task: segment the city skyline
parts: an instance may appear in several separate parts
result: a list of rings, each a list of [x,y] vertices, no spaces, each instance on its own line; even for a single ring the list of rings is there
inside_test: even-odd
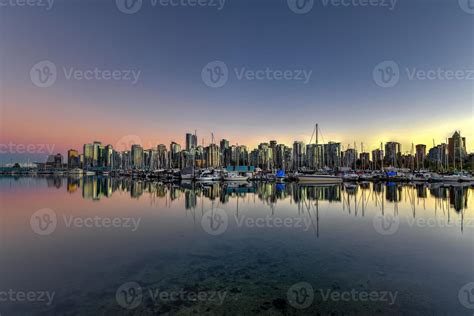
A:
[[[315,135],[307,134],[304,139],[295,139],[290,142],[285,142],[279,141],[276,137],[263,140],[255,145],[249,145],[245,143],[233,142],[230,138],[217,136],[212,133],[208,138],[199,136],[198,130],[184,132],[180,139],[171,139],[167,142],[153,141],[144,142],[142,137],[135,135],[126,135],[117,140],[115,143],[106,141],[107,137],[97,137],[81,144],[76,145],[70,144],[59,150],[55,144],[41,143],[17,144],[12,142],[8,143],[1,143],[1,165],[14,163],[41,162],[49,156],[58,153],[66,157],[69,150],[75,150],[82,152],[83,145],[88,143],[99,142],[104,146],[111,145],[114,150],[121,151],[130,151],[132,145],[140,145],[144,150],[155,149],[160,145],[165,145],[168,151],[172,143],[179,144],[180,150],[188,150],[187,145],[187,135],[193,135],[194,146],[201,146],[206,147],[212,144],[212,136],[214,136],[214,140],[213,144],[219,145],[221,140],[227,140],[230,146],[245,146],[250,151],[258,148],[260,144],[269,143],[273,141],[291,148],[295,142],[301,142],[306,145],[315,143]],[[433,138],[430,142],[424,143],[414,142],[407,144],[400,143],[396,138],[388,138],[384,141],[382,140],[377,144],[370,144],[355,141],[346,143],[342,142],[337,139],[328,139],[319,133],[319,144],[326,144],[330,142],[339,143],[343,152],[349,149],[356,149],[358,153],[368,153],[373,160],[372,151],[382,148],[383,151],[386,144],[392,142],[400,144],[400,154],[416,154],[416,145],[425,145],[427,149],[442,144],[448,144],[448,140],[454,133],[459,132],[463,138],[469,139],[462,131],[456,129],[443,140],[437,140]],[[469,142],[466,141],[466,154],[474,153],[474,150],[469,149]],[[27,149],[30,147],[42,152],[40,153],[32,153]]]
[[[105,170],[152,170],[199,168],[223,168],[245,166],[249,168],[260,168],[264,170],[317,170],[328,169],[337,170],[344,167],[355,170],[375,170],[390,167],[420,170],[427,168],[431,170],[467,169],[472,169],[474,165],[474,153],[469,153],[466,148],[466,138],[458,130],[444,142],[430,147],[425,144],[412,144],[410,153],[403,152],[401,144],[393,141],[380,144],[378,148],[364,148],[362,142],[360,149],[355,142],[352,148],[349,143],[347,147],[337,141],[319,142],[319,128],[316,124],[310,142],[295,141],[289,146],[274,140],[261,143],[255,148],[250,148],[243,144],[233,144],[226,139],[216,140],[212,134],[212,143],[199,145],[196,132],[185,134],[185,146],[173,141],[169,145],[163,144],[147,147],[138,144],[140,140],[135,137],[124,138],[118,146],[103,143],[98,140],[83,144],[82,151],[70,148],[65,158],[61,153],[48,155],[46,162],[36,161],[37,167],[42,170],[64,169]]]

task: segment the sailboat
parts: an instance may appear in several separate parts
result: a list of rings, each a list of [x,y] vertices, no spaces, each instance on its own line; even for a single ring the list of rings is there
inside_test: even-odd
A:
[[[302,174],[296,173],[294,176],[298,182],[305,183],[327,184],[340,183],[342,182],[342,178],[338,176],[323,174]],[[311,139],[315,133],[316,145],[318,145],[318,124],[316,124]]]

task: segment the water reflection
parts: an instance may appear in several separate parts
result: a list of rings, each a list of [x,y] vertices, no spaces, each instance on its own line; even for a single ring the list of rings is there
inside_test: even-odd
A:
[[[302,280],[322,289],[355,289],[400,291],[399,301],[393,306],[346,303],[317,302],[303,314],[331,314],[335,310],[360,311],[367,307],[367,314],[408,314],[416,309],[422,314],[463,314],[457,295],[460,288],[472,278],[473,188],[463,185],[379,183],[367,182],[325,186],[311,186],[294,183],[165,183],[108,177],[70,177],[3,178],[0,183],[5,193],[5,210],[0,220],[5,220],[5,241],[2,256],[6,261],[2,284],[17,288],[32,287],[56,290],[58,294],[54,307],[44,309],[51,314],[93,314],[103,307],[118,313],[125,311],[115,302],[116,290],[121,284],[132,280],[147,288],[173,289],[195,287],[203,289],[228,291],[229,298],[224,305],[218,307],[195,303],[159,307],[159,312],[190,311],[192,307],[204,314],[209,307],[216,314],[254,314],[265,311],[269,302],[285,300],[289,288]],[[70,216],[77,218],[97,217],[120,218],[129,217],[142,219],[139,229],[133,232],[126,229],[92,229],[69,227],[62,220]],[[44,206],[55,210],[59,221],[57,230],[50,236],[37,236],[30,228],[30,215]],[[228,217],[228,230],[217,237],[208,233],[201,221],[212,208],[224,210]],[[398,231],[391,235],[382,233],[373,225],[380,215],[400,218]],[[309,224],[302,227],[257,226],[244,223],[266,218],[283,220],[289,219]],[[149,310],[148,297],[136,312],[143,314]],[[280,315],[300,312],[287,307]]]
[[[459,213],[468,208],[468,201],[469,193],[473,189],[468,185],[431,183],[417,184],[409,184],[389,182],[385,183],[379,182],[375,183],[363,182],[358,184],[346,183],[339,185],[300,185],[296,183],[269,183],[263,182],[241,183],[197,183],[193,182],[167,183],[107,177],[87,176],[66,178],[56,177],[46,177],[48,187],[54,187],[59,189],[66,185],[67,192],[74,193],[81,190],[83,199],[98,200],[111,197],[115,191],[129,192],[131,198],[139,198],[145,194],[150,194],[158,198],[163,198],[167,197],[174,200],[184,197],[186,210],[197,207],[198,197],[204,197],[210,200],[218,200],[223,204],[228,203],[230,198],[245,198],[249,195],[254,196],[266,205],[271,207],[279,201],[288,199],[297,204],[307,201],[324,201],[341,203],[350,210],[363,210],[371,199],[378,206],[383,209],[384,202],[397,203],[408,200],[413,207],[421,201],[434,197],[437,207],[445,209],[450,208]]]

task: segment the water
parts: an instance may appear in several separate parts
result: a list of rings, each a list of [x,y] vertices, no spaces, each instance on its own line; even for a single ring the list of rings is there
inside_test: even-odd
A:
[[[468,186],[433,184],[362,183],[327,186],[299,186],[295,184],[256,183],[245,185],[227,184],[169,184],[102,177],[67,178],[3,177],[0,181],[1,200],[0,233],[0,312],[2,316],[25,314],[108,315],[153,315],[160,314],[183,315],[245,315],[261,313],[271,315],[473,315],[474,307],[474,227],[473,189]]]

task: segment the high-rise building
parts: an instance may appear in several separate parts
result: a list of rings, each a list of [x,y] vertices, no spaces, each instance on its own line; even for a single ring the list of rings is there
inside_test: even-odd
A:
[[[353,148],[350,148],[343,152],[343,166],[351,168],[356,169],[357,154],[357,150]]]
[[[157,164],[156,168],[159,169],[164,169],[169,168],[168,152],[165,144],[159,144],[157,147]]]
[[[77,150],[71,149],[67,151],[68,155],[68,159],[67,164],[68,164],[68,168],[72,169],[73,168],[79,168],[80,166],[79,152]]]
[[[382,169],[383,165],[384,154],[383,150],[379,149],[376,149],[372,151],[372,153],[373,169]]]
[[[109,145],[106,145],[103,151],[104,155],[103,160],[104,158],[104,164],[103,166],[109,169],[111,169],[114,167],[113,164],[113,153],[114,151],[112,145],[108,144]]]
[[[363,152],[359,154],[360,164],[361,169],[365,170],[369,168],[370,166],[370,154],[367,152]]]
[[[444,143],[441,144],[436,146],[430,149],[427,156],[427,160],[432,164],[430,165],[438,170],[448,169],[448,145]]]
[[[466,138],[461,136],[460,132],[456,131],[451,138],[448,139],[448,146],[449,164],[455,168],[459,168],[466,156]]]
[[[401,167],[398,165],[400,165],[399,161],[401,157],[401,147],[400,143],[394,142],[387,142],[385,145],[385,163],[390,166],[397,167]]]
[[[142,169],[144,166],[144,152],[142,147],[140,146],[142,145],[134,144],[131,148],[131,160],[132,168],[137,169]]]
[[[195,134],[187,133],[186,136],[186,151],[190,152],[197,147],[197,135]]]
[[[260,143],[258,147],[258,166],[263,169],[266,170],[272,170],[273,168],[273,152],[268,143]]]
[[[232,163],[231,154],[232,156],[231,151],[229,145],[229,141],[225,139],[223,139],[220,141],[220,145],[221,165],[225,167],[231,165]]]
[[[62,166],[63,156],[59,153],[55,154],[57,155],[49,155],[46,162],[46,166],[52,168],[62,168]]]
[[[426,159],[426,145],[422,144],[417,144],[416,147],[415,162],[415,166],[418,170],[424,168],[424,164]]]
[[[206,166],[209,168],[215,168],[219,167],[220,163],[220,157],[219,146],[215,144],[211,144],[205,149],[206,155]]]
[[[101,146],[101,142],[99,141],[94,141],[92,145],[93,145],[93,149],[92,166],[94,167],[98,167],[99,165],[100,150]]]
[[[93,166],[93,162],[94,148],[93,144],[85,144],[83,145],[83,149],[84,161],[83,168],[89,168]]]
[[[181,147],[180,145],[174,142],[171,142],[170,147],[170,164],[171,168],[178,168],[179,166],[180,157]]]
[[[328,144],[324,144],[324,164],[325,166],[333,169],[337,168],[341,166],[341,143],[331,142],[326,143]]]
[[[285,152],[286,146],[282,144],[279,144],[275,146],[274,153],[275,168],[280,169],[286,170],[289,167],[285,158]]]
[[[305,162],[305,146],[303,142],[299,141],[295,141],[293,144],[293,158],[292,160],[293,170],[298,170],[298,169],[303,167]]]

